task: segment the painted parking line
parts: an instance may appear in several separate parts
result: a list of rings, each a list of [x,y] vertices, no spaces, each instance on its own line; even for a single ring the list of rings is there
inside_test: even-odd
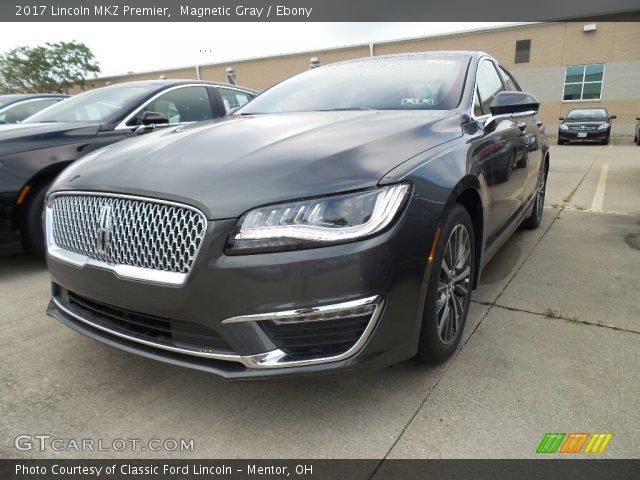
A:
[[[602,166],[601,174],[599,180],[590,210],[595,211],[602,211],[607,178],[609,165],[607,164]]]

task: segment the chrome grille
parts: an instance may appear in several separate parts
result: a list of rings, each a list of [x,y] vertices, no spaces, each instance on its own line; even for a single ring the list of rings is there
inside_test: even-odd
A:
[[[121,265],[174,273],[188,274],[192,266],[205,234],[207,222],[203,214],[193,208],[172,203],[117,195],[59,194],[50,198],[48,206],[51,210],[51,223],[52,237],[57,247],[111,265]],[[109,209],[110,217],[109,227],[100,224],[102,214]]]
[[[569,125],[569,129],[572,131],[590,131],[597,130],[597,126],[589,125]]]

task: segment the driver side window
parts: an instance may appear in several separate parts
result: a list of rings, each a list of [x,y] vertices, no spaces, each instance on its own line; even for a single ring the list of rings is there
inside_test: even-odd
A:
[[[171,90],[159,96],[147,104],[133,117],[127,122],[127,126],[136,126],[141,124],[143,114],[148,111],[162,113],[169,119],[169,124],[183,123],[196,121],[209,120],[213,118],[213,113],[207,87],[201,86],[190,86]]]
[[[479,103],[479,110],[474,107],[474,114],[477,116],[490,114],[490,105],[497,94],[504,90],[502,82],[493,62],[485,60],[479,65],[477,76],[477,92]]]

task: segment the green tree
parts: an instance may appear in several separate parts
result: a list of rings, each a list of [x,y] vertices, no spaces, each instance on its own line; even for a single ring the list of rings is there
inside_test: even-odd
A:
[[[84,87],[86,79],[92,73],[94,77],[100,72],[100,68],[92,52],[85,44],[73,41],[70,42],[47,43],[43,46],[32,47],[24,46],[15,48],[0,56],[0,90],[9,93],[65,93],[74,86]]]

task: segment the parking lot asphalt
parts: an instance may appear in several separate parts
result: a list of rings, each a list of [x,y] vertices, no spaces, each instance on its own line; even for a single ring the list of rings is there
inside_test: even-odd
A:
[[[115,350],[77,334],[44,314],[49,295],[49,278],[43,264],[23,254],[0,257],[0,433],[0,456],[12,458],[142,458],[146,457],[207,458],[532,458],[545,432],[606,432],[614,435],[602,457],[640,458],[640,382],[640,149],[628,140],[615,139],[610,146],[552,146],[550,175],[543,223],[537,231],[518,230],[486,268],[479,290],[475,291],[463,342],[455,356],[446,364],[431,368],[409,361],[381,370],[348,377],[229,383],[205,373],[171,366]],[[16,450],[13,440],[20,434],[45,435],[63,439],[101,439],[110,448],[114,439],[193,439],[193,451],[108,450],[94,451]]]

